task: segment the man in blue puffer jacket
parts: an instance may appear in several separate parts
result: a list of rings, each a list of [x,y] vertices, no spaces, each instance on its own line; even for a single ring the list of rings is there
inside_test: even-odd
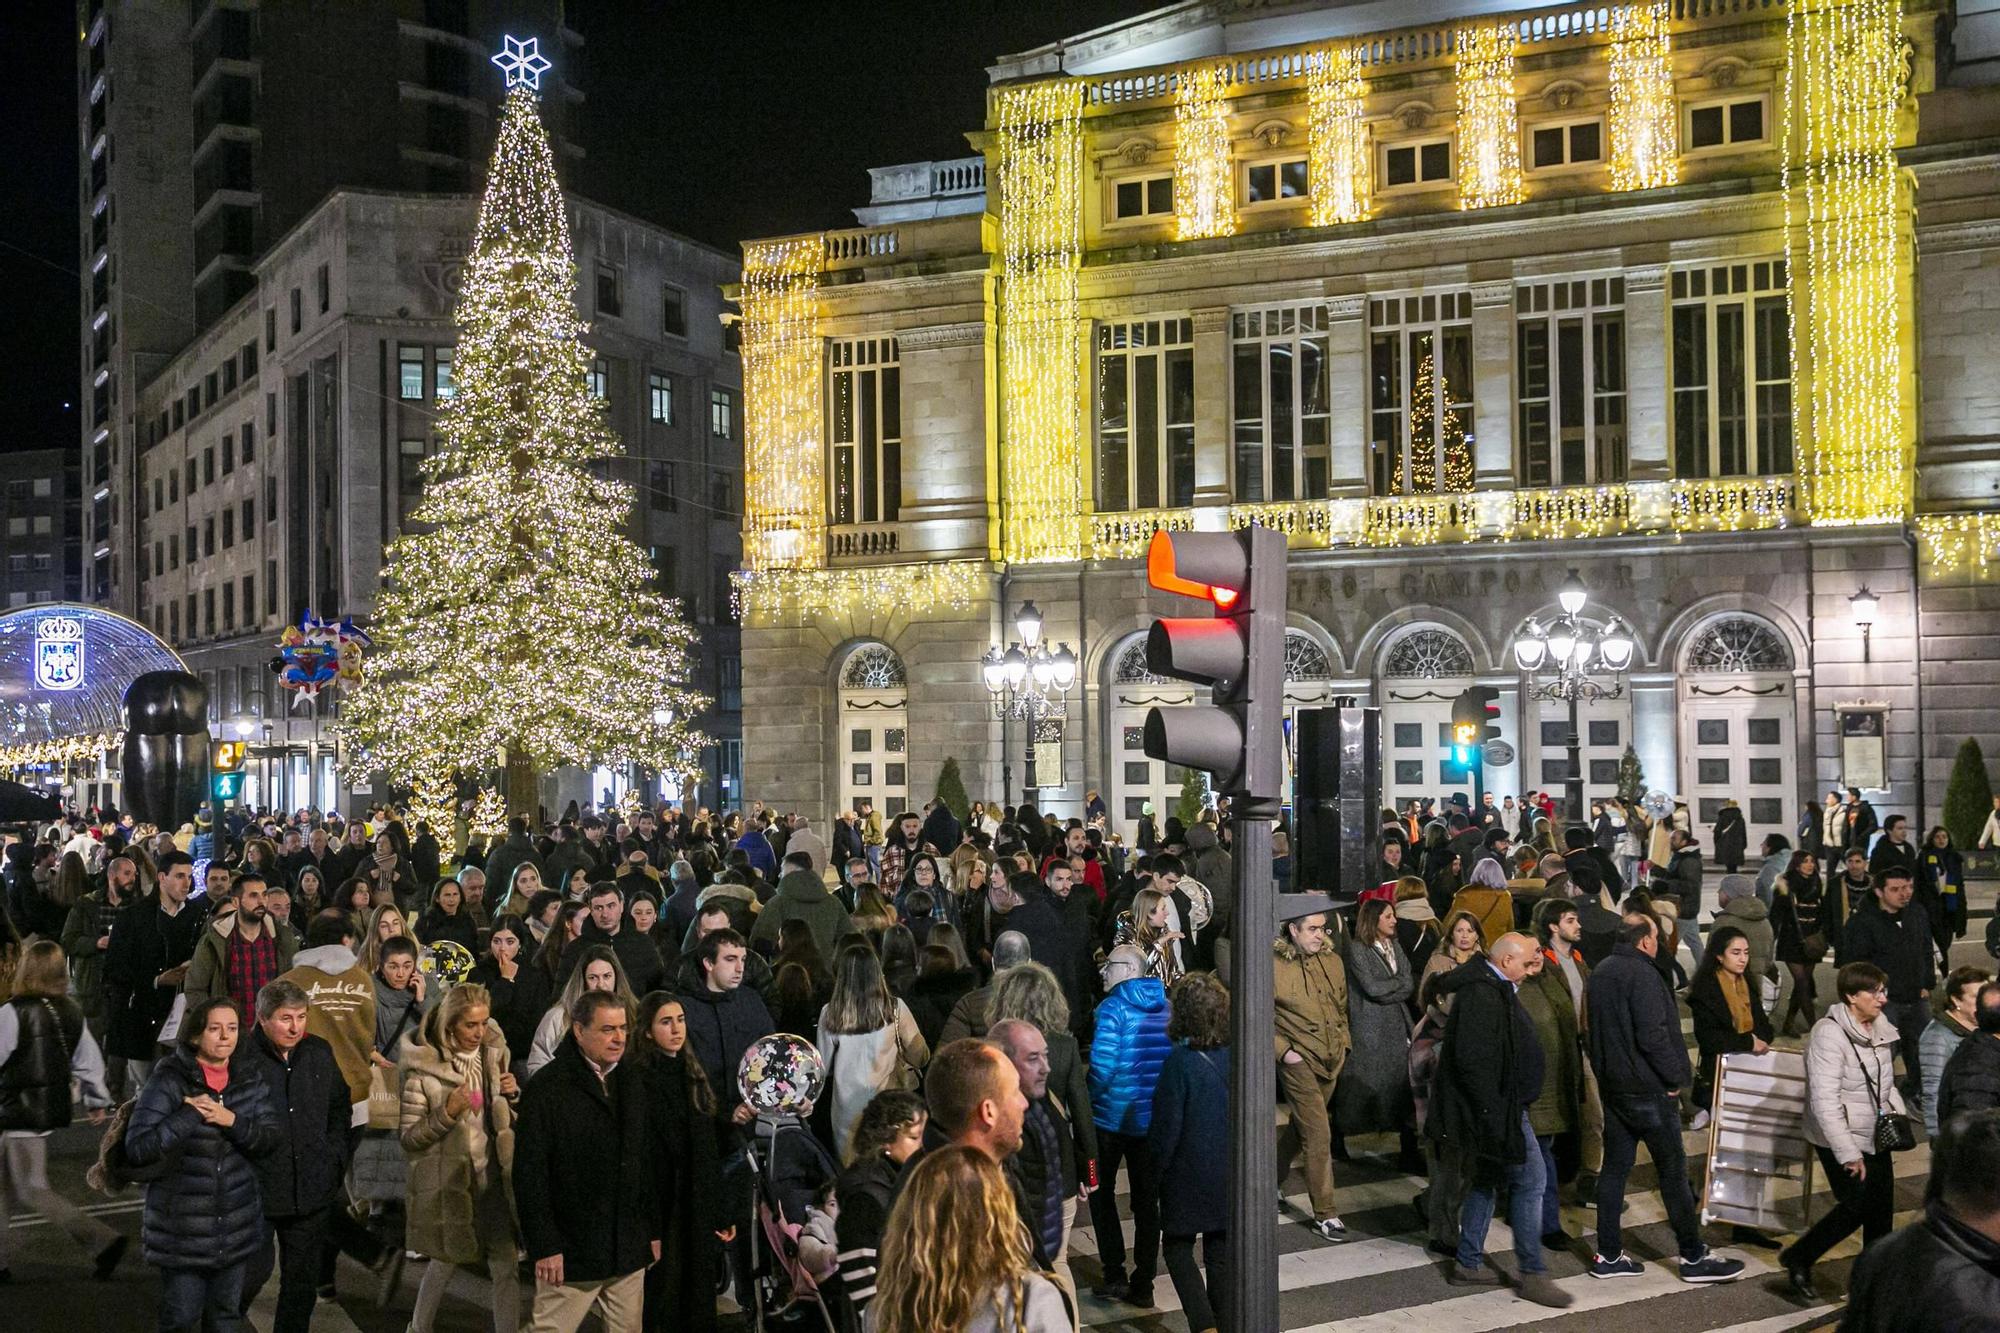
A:
[[[1088,1079],[1093,1119],[1099,1135],[1098,1175],[1091,1183],[1090,1205],[1104,1276],[1094,1292],[1102,1299],[1119,1300],[1150,1309],[1160,1241],[1159,1209],[1147,1139],[1158,1073],[1172,1045],[1166,1034],[1170,1008],[1160,979],[1145,975],[1145,961],[1137,948],[1125,944],[1111,951],[1102,970],[1105,997],[1097,1008]],[[1115,1202],[1115,1179],[1121,1160],[1127,1167],[1135,1227],[1131,1279],[1127,1285],[1122,1230]]]

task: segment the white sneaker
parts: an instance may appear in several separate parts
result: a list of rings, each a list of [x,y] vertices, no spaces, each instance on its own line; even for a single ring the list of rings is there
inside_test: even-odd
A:
[[[1708,1111],[1704,1110],[1697,1112],[1693,1119],[1688,1123],[1688,1130],[1693,1133],[1706,1129],[1710,1123],[1710,1115]]]

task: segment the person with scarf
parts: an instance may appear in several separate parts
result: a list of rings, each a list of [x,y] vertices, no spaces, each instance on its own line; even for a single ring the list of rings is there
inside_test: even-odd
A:
[[[724,1226],[716,1098],[707,1075],[688,1044],[687,1015],[683,999],[658,990],[645,996],[639,1011],[639,1032],[629,1062],[637,1066],[644,1094],[656,1194],[661,1211],[661,1249],[659,1261],[646,1270],[643,1324],[648,1333],[712,1333],[718,1323],[713,1282],[724,1246],[734,1239],[734,1226]]]
[[[1931,912],[1933,933],[1941,953],[1948,958],[1952,941],[1966,936],[1969,923],[1969,907],[1963,859],[1946,827],[1940,825],[1931,829],[1918,855],[1919,876],[1931,889],[1926,898],[1936,906]]]
[[[1700,1059],[1694,1072],[1695,1101],[1705,1112],[1711,1110],[1719,1056],[1732,1053],[1763,1054],[1769,1047],[1773,1031],[1762,1006],[1757,979],[1751,971],[1752,950],[1747,934],[1734,926],[1721,926],[1710,933],[1704,956],[1688,989],[1687,997]],[[1704,1113],[1691,1128],[1703,1128],[1707,1120]]]
[[[1826,953],[1828,943],[1837,939],[1841,921],[1837,894],[1829,892],[1820,877],[1817,859],[1807,850],[1794,851],[1785,870],[1773,884],[1772,917],[1775,957],[1789,969],[1793,982],[1790,997],[1778,1029],[1791,1036],[1794,1017],[1804,1016],[1803,1028],[1810,1028],[1816,1017],[1814,970]]]
[[[1421,975],[1442,935],[1439,919],[1429,899],[1426,881],[1414,876],[1407,876],[1397,881],[1395,888],[1394,910],[1396,939],[1412,967]]]

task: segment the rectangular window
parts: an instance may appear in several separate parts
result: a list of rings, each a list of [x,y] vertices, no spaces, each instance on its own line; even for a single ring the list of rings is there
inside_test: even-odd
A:
[[[1762,143],[1766,138],[1766,104],[1763,95],[1690,105],[1687,110],[1685,142],[1690,152]]]
[[[711,434],[719,438],[734,439],[734,392],[728,389],[716,388],[711,390]]]
[[[712,513],[711,517],[732,518],[736,516],[732,479],[729,474],[718,469],[710,474],[709,502]]]
[[[1385,191],[1439,187],[1452,183],[1452,143],[1449,137],[1424,141],[1407,141],[1383,146],[1380,162],[1380,190]]]
[[[1470,491],[1474,480],[1474,381],[1471,342],[1471,294],[1461,291],[1370,300],[1370,476],[1374,494],[1385,495]]]
[[[406,526],[421,496],[423,483],[422,465],[428,451],[427,441],[421,438],[401,439],[398,445],[398,497],[400,522]]]
[[[255,447],[255,429],[253,423],[244,423],[239,431],[240,445],[240,457],[244,464],[248,465],[254,461]]]
[[[169,606],[168,629],[168,635],[171,640],[179,640],[181,636],[180,624],[181,620],[181,609],[180,604],[177,600]]]
[[[404,400],[422,400],[425,395],[424,348],[418,345],[398,344],[398,365],[399,397]]]
[[[216,524],[215,519],[212,514],[203,521],[203,554],[205,558],[214,556],[216,549]]]
[[[1112,221],[1121,221],[1172,216],[1174,212],[1174,182],[1171,174],[1128,178],[1116,182],[1113,187]]]
[[[1672,275],[1671,358],[1675,475],[1685,478],[1788,474],[1794,469],[1786,261],[1774,259],[1699,268],[1676,268]]]
[[[203,590],[203,609],[204,635],[212,637],[216,632],[216,590],[212,586]]]
[[[301,289],[293,288],[290,293],[289,299],[290,307],[290,332],[295,336],[301,331],[303,306]]]
[[[648,495],[651,506],[663,512],[678,512],[678,504],[676,464],[671,460],[652,463],[649,472]]]
[[[177,533],[169,537],[169,569],[177,570],[181,563],[181,536]]]
[[[235,464],[235,435],[226,433],[221,439],[221,473],[226,476],[233,472]]]
[[[455,348],[451,346],[442,346],[433,351],[433,395],[441,402],[455,396],[455,382],[453,377]]]
[[[198,558],[199,545],[198,540],[198,530],[194,524],[188,524],[185,530],[187,560],[191,563]]]
[[[900,511],[900,377],[898,344],[894,338],[867,338],[835,342],[829,347],[828,428],[832,521],[837,524],[894,522]]]
[[[1599,118],[1562,124],[1530,126],[1528,130],[1527,164],[1530,170],[1550,170],[1571,166],[1591,166],[1601,162],[1603,154],[1603,123]]]
[[[266,491],[265,522],[268,524],[276,522],[276,517],[278,486],[278,480],[276,476],[266,478]]]
[[[1526,487],[1563,487],[1624,481],[1626,474],[1626,395],[1624,355],[1623,277],[1560,281],[1516,288],[1517,479]]]
[[[1326,307],[1322,304],[1237,311],[1232,316],[1232,388],[1234,424],[1234,498],[1240,502],[1325,499],[1330,483],[1330,408]]]
[[[592,366],[588,376],[588,387],[591,395],[601,400],[608,398],[608,362],[606,358],[598,357],[593,359]]]
[[[1305,200],[1308,194],[1309,179],[1307,158],[1299,157],[1281,160],[1250,163],[1244,169],[1242,198],[1245,206]]]
[[[673,385],[670,375],[657,372],[648,372],[648,415],[653,422],[670,425],[673,421]]]
[[[223,629],[232,632],[235,628],[235,606],[236,586],[233,581],[222,584]]]
[[[1190,320],[1185,317],[1099,324],[1097,331],[1098,450],[1096,508],[1101,512],[1191,506],[1194,487],[1194,379]]]
[[[256,524],[256,509],[254,500],[247,499],[240,502],[239,508],[240,518],[240,527],[243,538],[246,542],[250,540],[255,530]]]
[[[267,438],[275,438],[278,431],[277,395],[272,393],[266,395],[266,421],[265,434]]]
[[[664,336],[683,337],[687,336],[687,312],[685,291],[675,286],[662,284],[662,332]]]
[[[225,509],[222,513],[222,544],[224,549],[229,549],[233,547],[235,540],[235,509]]]
[[[597,314],[601,316],[618,317],[622,314],[622,300],[620,274],[611,266],[599,265],[596,270],[596,280],[595,289]]]
[[[242,579],[242,609],[246,626],[255,626],[256,620],[254,589],[254,575],[244,575]]]
[[[275,350],[277,321],[275,309],[267,309],[264,313],[264,328],[265,350],[270,352]]]
[[[216,476],[215,461],[215,451],[212,446],[204,449],[202,463],[203,485],[213,485]]]
[[[236,363],[233,359],[223,363],[221,372],[222,382],[221,387],[224,394],[233,392],[236,386],[237,376],[237,368]]]
[[[162,478],[154,477],[152,484],[152,508],[156,512],[164,508],[164,496],[165,492]]]
[[[317,267],[315,278],[316,299],[318,312],[324,315],[330,311],[330,265],[322,263]]]
[[[218,377],[216,372],[211,371],[206,376],[204,382],[204,401],[208,409],[213,409],[219,400],[218,385]]]

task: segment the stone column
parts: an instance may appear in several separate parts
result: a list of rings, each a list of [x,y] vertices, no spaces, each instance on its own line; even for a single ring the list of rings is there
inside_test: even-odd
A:
[[[1479,283],[1473,286],[1472,335],[1475,385],[1475,486],[1479,489],[1511,489],[1514,483],[1512,444],[1513,393],[1512,386],[1512,350],[1514,338],[1513,281]]]
[[[1628,451],[1628,478],[1634,481],[1662,481],[1672,475],[1669,447],[1669,362],[1670,333],[1665,282],[1667,270],[1663,265],[1628,268],[1625,275]]]
[[[1330,423],[1330,495],[1336,497],[1364,497],[1370,489],[1367,458],[1368,390],[1366,295],[1356,294],[1329,297],[1326,302],[1328,322],[1328,366],[1334,407]]]
[[[1230,462],[1232,441],[1231,351],[1229,333],[1229,309],[1225,307],[1198,308],[1191,312],[1195,392],[1195,485],[1194,502],[1197,507],[1226,506],[1231,500]]]
[[[898,330],[903,433],[899,549],[903,554],[931,558],[986,555],[988,545],[989,491],[988,403],[995,352],[989,323],[969,322]]]

